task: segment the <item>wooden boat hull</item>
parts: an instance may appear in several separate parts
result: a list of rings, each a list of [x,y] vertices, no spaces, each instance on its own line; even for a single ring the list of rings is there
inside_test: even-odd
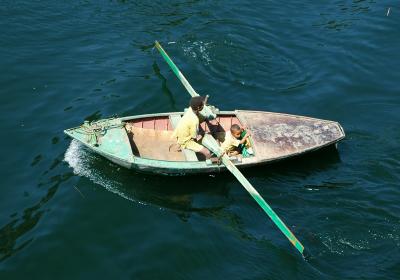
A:
[[[65,130],[66,134],[82,143],[90,149],[113,162],[128,169],[132,169],[142,172],[166,175],[184,175],[200,173],[214,173],[226,170],[225,166],[199,159],[191,151],[177,151],[169,149],[174,142],[172,137],[174,118],[180,118],[183,112],[142,115],[101,120],[93,123],[85,123],[78,127]],[[337,122],[299,116],[268,112],[235,110],[237,111],[220,111],[216,120],[202,124],[202,130],[216,135],[220,135],[229,130],[231,124],[237,123],[250,129],[252,133],[251,140],[255,155],[235,162],[236,167],[241,168],[264,164],[311,152],[335,144],[346,136],[342,128]],[[189,157],[190,152],[193,154]]]

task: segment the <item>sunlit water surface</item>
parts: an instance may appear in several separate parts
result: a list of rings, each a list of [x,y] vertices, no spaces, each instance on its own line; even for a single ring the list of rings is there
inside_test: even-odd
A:
[[[399,108],[400,78],[400,4],[396,1],[194,1],[3,1],[0,7],[0,114],[2,157],[0,164],[0,279],[355,279],[400,279],[400,272]],[[79,125],[85,120],[94,120],[115,115],[121,116],[182,110],[188,104],[189,96],[152,45],[155,40],[159,40],[199,93],[211,95],[210,102],[224,110],[249,109],[289,113],[339,121],[346,131],[346,139],[339,144],[338,150],[325,150],[313,155],[248,170],[244,173],[306,247],[307,255],[305,259],[296,251],[234,178],[228,174],[168,178],[139,174],[116,166],[63,135],[64,129]]]

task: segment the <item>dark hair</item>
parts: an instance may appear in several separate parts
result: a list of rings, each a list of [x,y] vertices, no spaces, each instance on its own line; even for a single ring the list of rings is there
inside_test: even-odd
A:
[[[240,131],[241,129],[241,127],[237,124],[232,124],[231,128],[230,129],[231,132],[236,131]]]
[[[206,99],[202,96],[195,96],[191,98],[190,102],[190,106],[193,110],[197,110],[204,105],[204,100]]]

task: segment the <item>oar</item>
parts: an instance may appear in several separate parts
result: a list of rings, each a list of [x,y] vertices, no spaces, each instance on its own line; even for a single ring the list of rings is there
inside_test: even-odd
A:
[[[221,157],[223,163],[226,167],[238,180],[242,185],[261,207],[272,220],[276,225],[295,247],[303,255],[304,247],[279,217],[257,191],[237,168],[230,160],[226,154],[222,155],[222,153],[216,140],[210,135],[206,134],[203,139],[202,144],[204,145],[218,156]],[[171,68],[178,78],[183,84],[190,94],[192,96],[196,96],[198,95],[177,67],[158,42],[156,40],[155,45],[157,49],[158,49],[165,60]]]
[[[178,78],[182,83],[192,97],[200,95],[192,88],[192,87],[169,56],[168,55],[161,46],[158,41],[155,41],[155,46],[159,51],[172,70]]]
[[[205,134],[202,143],[205,146],[222,159],[222,162],[227,168],[238,180],[247,191],[261,207],[283,233],[296,248],[299,252],[303,254],[304,248],[303,246],[289,229],[263,198],[245,177],[234,164],[230,161],[229,157],[225,154],[221,156],[221,151],[217,142],[210,134]]]

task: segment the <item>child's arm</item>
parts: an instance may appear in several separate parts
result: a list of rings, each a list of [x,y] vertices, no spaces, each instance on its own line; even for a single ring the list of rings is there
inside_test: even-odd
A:
[[[246,135],[241,139],[240,144],[241,144],[245,143],[248,137],[251,136],[251,132],[247,130],[246,133]]]

